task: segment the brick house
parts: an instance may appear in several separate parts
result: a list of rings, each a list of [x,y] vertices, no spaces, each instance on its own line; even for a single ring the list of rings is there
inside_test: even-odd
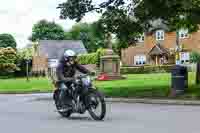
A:
[[[128,66],[135,66],[148,64],[149,65],[171,64],[175,64],[175,59],[176,39],[176,32],[169,32],[165,26],[159,26],[145,33],[138,38],[137,39],[137,43],[133,46],[129,46],[131,47],[122,50],[121,52],[121,56],[122,64]],[[182,50],[180,54],[181,63],[189,63],[189,56],[192,51],[195,51],[200,52],[200,30],[196,31],[198,32],[188,33],[188,29],[180,29],[179,32],[179,40]]]

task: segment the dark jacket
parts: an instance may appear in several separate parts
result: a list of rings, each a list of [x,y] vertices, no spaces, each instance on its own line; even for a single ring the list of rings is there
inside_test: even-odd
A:
[[[90,71],[81,65],[76,62],[74,65],[68,66],[67,67],[65,60],[64,62],[64,58],[63,56],[60,60],[56,70],[56,72],[58,80],[69,81],[75,76],[76,70],[80,71],[82,73],[86,74],[90,73]]]

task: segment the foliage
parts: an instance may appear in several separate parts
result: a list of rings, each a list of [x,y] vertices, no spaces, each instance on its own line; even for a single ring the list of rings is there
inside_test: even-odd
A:
[[[98,49],[96,53],[85,54],[78,56],[78,59],[79,63],[84,65],[89,64],[96,64],[98,67],[100,63],[100,58],[103,54],[104,56],[104,49]]]
[[[91,54],[86,54],[79,56],[78,57],[78,62],[83,65],[90,64],[96,64],[97,62],[97,54],[95,53],[89,53]]]
[[[100,67],[100,60],[101,56],[105,55],[105,49],[101,48],[99,49],[98,49],[96,53],[97,55],[97,62],[96,63],[97,67]]]
[[[116,39],[113,44],[113,51],[119,55],[121,58],[121,50],[126,47],[129,47],[124,45],[128,45],[127,44],[122,42],[118,39]]]
[[[196,26],[199,24],[200,20],[200,18],[198,14],[200,11],[199,6],[200,8],[200,1],[198,0],[189,0],[191,1],[185,0],[161,0],[156,0],[152,2],[151,2],[147,0],[143,0],[137,7],[134,11],[135,15],[140,21],[141,22],[147,26],[146,28],[148,28],[148,26],[151,26],[150,21],[152,21],[158,19],[162,19],[164,23],[171,27],[170,28],[171,30],[175,30],[181,28],[187,28],[190,30],[188,31],[193,31],[197,30],[198,27]]]
[[[196,52],[192,52],[190,55],[190,60],[192,63],[196,63],[200,61],[200,53]]]
[[[121,69],[121,73],[124,74],[137,74],[152,73],[162,73],[171,72],[171,70],[173,66],[174,65],[165,65],[161,66],[149,66],[133,67],[122,67]]]
[[[33,41],[42,40],[63,40],[65,37],[65,33],[62,27],[54,22],[49,22],[46,20],[40,20],[38,23],[34,24],[33,28],[32,29],[32,34],[30,38],[29,36],[29,40]]]
[[[0,76],[3,76],[13,73],[16,69],[17,71],[17,67],[15,63],[16,59],[16,52],[13,48],[9,47],[7,48],[0,48]]]
[[[103,32],[99,31],[98,24],[98,22],[95,22],[91,24],[83,23],[79,23],[73,26],[70,30],[71,31],[66,32],[65,35],[65,39],[72,40],[82,40],[83,43],[88,51],[89,52],[96,52],[97,49],[100,48],[104,47],[104,40],[105,38]]]
[[[68,0],[58,5],[58,9],[60,9],[60,19],[67,19],[76,20],[78,23],[88,12],[94,12],[101,13],[101,18],[99,21],[101,25],[101,29],[106,33],[110,32],[116,35],[120,41],[121,47],[127,47],[131,44],[135,43],[135,39],[138,35],[144,31],[149,31],[154,25],[155,20],[161,20],[162,23],[167,25],[172,32],[180,28],[188,28],[190,32],[198,30],[198,25],[200,22],[200,15],[199,17],[200,9],[200,0],[156,0],[152,1],[148,0],[110,0],[95,2],[95,0]]]
[[[4,48],[8,47],[12,47],[12,48],[16,49],[17,44],[15,39],[14,38],[11,34],[0,34],[0,47],[4,47]]]
[[[25,59],[32,59],[34,50],[31,46],[31,48],[25,48],[18,50],[17,54],[18,56],[18,58]]]
[[[20,68],[16,71],[15,72],[15,76],[17,77],[22,76],[26,76],[26,63],[27,65],[26,61],[29,60],[29,70],[28,70],[30,73],[32,66],[32,60],[33,52],[33,48],[26,48],[19,50],[17,53],[17,57],[16,62],[18,68]]]

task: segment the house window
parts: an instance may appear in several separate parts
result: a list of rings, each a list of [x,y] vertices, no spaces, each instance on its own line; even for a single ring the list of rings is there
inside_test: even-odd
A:
[[[49,67],[54,68],[52,67],[57,67],[58,64],[58,60],[56,59],[49,59],[48,62]]]
[[[146,56],[144,55],[136,55],[138,56],[134,56],[134,64],[137,65],[142,65],[146,64]]]
[[[188,62],[189,62],[190,59],[189,52],[181,52],[180,55],[180,59],[182,64]]]
[[[179,38],[184,39],[184,38],[188,38],[189,37],[188,32],[188,30],[186,29],[183,29],[179,30]]]
[[[144,33],[140,35],[138,35],[140,36],[136,38],[137,42],[144,42]]]
[[[164,40],[164,30],[159,30],[157,31],[156,32],[156,40]]]

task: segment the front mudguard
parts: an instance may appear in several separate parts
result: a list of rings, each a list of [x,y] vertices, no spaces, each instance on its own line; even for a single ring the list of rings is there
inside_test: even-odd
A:
[[[105,98],[105,95],[96,88],[92,87],[94,88],[88,88],[87,92],[84,94],[84,103],[86,107],[87,110],[90,106],[90,102],[88,100],[88,95],[92,93],[99,93],[97,94],[101,95],[101,97]]]

